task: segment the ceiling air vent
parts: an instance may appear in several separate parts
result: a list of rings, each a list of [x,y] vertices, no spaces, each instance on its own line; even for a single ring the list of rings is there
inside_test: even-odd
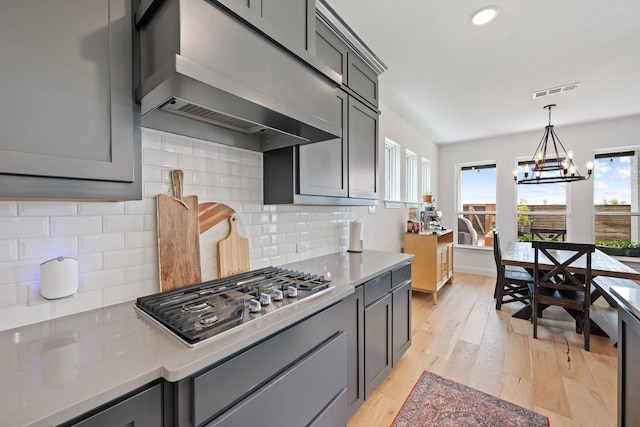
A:
[[[579,82],[576,83],[568,84],[561,86],[547,89],[533,92],[533,99],[535,99],[551,95],[553,95],[577,89],[579,84]]]

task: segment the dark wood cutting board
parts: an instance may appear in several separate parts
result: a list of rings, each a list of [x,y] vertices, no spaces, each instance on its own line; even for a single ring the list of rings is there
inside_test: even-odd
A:
[[[159,261],[160,291],[170,290],[201,282],[199,232],[198,199],[195,195],[183,197],[183,173],[180,169],[171,171],[174,196],[162,195],[157,196],[158,247]]]

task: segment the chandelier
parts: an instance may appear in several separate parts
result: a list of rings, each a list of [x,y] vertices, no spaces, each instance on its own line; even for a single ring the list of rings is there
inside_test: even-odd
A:
[[[556,183],[579,181],[589,179],[593,170],[593,161],[589,160],[586,164],[587,172],[587,177],[580,174],[573,162],[573,151],[566,151],[555,132],[554,127],[551,123],[551,109],[557,105],[555,103],[542,107],[549,110],[549,121],[546,127],[542,138],[537,148],[531,161],[524,164],[524,171],[523,178],[518,179],[518,167],[513,169],[514,180],[518,184],[533,184]]]

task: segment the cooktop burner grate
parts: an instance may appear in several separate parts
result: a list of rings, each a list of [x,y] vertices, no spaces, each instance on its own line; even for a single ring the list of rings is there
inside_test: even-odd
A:
[[[193,346],[207,339],[279,309],[331,289],[333,285],[323,277],[275,267],[266,268],[206,282],[171,291],[162,292],[138,298],[135,305],[136,309],[178,337],[189,346]]]

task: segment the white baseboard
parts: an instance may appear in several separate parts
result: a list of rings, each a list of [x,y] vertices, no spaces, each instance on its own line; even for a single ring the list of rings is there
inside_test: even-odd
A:
[[[467,266],[456,266],[454,270],[454,274],[457,273],[465,273],[479,275],[492,277],[496,277],[497,275],[495,268],[486,268]]]

